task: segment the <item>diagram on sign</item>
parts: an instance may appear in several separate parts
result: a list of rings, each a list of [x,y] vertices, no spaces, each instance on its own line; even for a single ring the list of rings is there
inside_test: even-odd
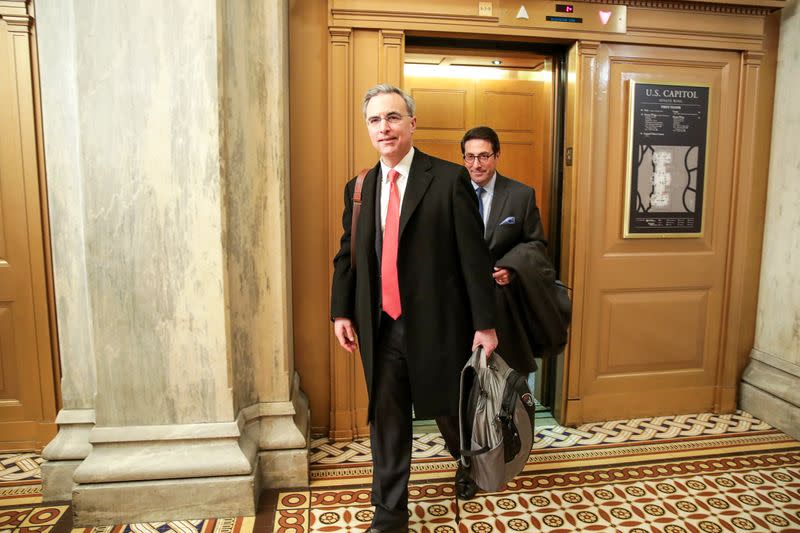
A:
[[[637,213],[654,213],[658,212],[695,213],[696,209],[697,161],[699,146],[667,146],[639,145],[636,202],[635,208]]]

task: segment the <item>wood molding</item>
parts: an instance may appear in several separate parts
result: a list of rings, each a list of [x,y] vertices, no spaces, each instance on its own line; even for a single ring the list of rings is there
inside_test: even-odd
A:
[[[601,43],[597,41],[580,41],[577,43],[578,49],[578,53],[582,56],[596,56],[598,52]]]
[[[15,34],[29,34],[33,23],[33,18],[27,14],[23,15],[9,14],[0,14],[0,19],[7,23],[10,33]]]
[[[718,14],[749,15],[764,16],[785,6],[785,1],[779,0],[744,3],[734,2],[721,3],[713,2],[688,2],[664,0],[580,0],[586,3],[596,3],[618,5],[624,5],[635,8],[642,8],[713,13]]]
[[[574,115],[573,174],[572,198],[574,203],[571,226],[572,230],[571,241],[572,270],[569,274],[569,283],[572,288],[573,311],[569,342],[570,347],[565,362],[565,373],[568,375],[566,393],[568,401],[564,416],[565,422],[579,419],[583,415],[570,412],[574,404],[571,400],[579,400],[581,395],[581,363],[584,304],[585,296],[580,290],[585,292],[587,273],[590,263],[588,259],[590,227],[591,223],[589,219],[594,158],[594,123],[597,113],[595,109],[595,94],[597,79],[597,56],[600,50],[600,43],[593,41],[581,41],[576,43],[578,59],[576,74],[576,94]]]
[[[328,29],[331,36],[331,43],[349,44],[352,33],[352,29],[350,28],[332,27]]]
[[[483,17],[475,15],[458,14],[435,12],[426,12],[406,10],[402,11],[379,9],[346,9],[348,8],[339,9],[335,8],[331,10],[331,17],[332,21],[344,20],[355,20],[366,19],[375,21],[410,20],[445,21],[452,23],[456,22],[478,24],[484,24],[488,22],[499,23],[499,17]]]
[[[398,87],[403,87],[403,77],[404,37],[404,32],[392,30],[381,30],[379,44],[380,50],[379,73],[379,79],[383,82],[389,83]]]
[[[60,411],[63,406],[61,387],[62,370],[61,365],[56,303],[56,294],[54,278],[47,181],[45,160],[40,89],[40,77],[38,57],[38,44],[35,24],[30,27],[30,45],[34,116],[36,134],[37,160],[39,171],[39,192],[41,209],[41,219],[43,235],[43,247],[50,335],[50,346],[53,369],[52,379],[55,396],[55,412]]]
[[[765,52],[761,51],[747,51],[743,53],[743,64],[748,67],[760,67],[765,56]]]
[[[341,202],[335,200],[341,198],[345,183],[352,173],[352,131],[351,127],[353,71],[352,30],[348,28],[336,27],[329,29],[330,36],[328,72],[329,85],[328,98],[328,120],[331,130],[337,130],[337,135],[329,135],[328,195],[331,206],[329,217],[329,258],[336,254],[341,233]],[[332,331],[329,337],[331,388],[330,437],[336,440],[347,440],[355,437],[354,411],[354,358],[359,355],[350,354],[341,348]],[[329,264],[328,279],[332,279],[333,265]]]
[[[754,344],[757,308],[757,299],[767,193],[767,176],[769,168],[769,142],[773,112],[774,72],[765,75],[763,65],[768,56],[766,52],[746,52],[741,55],[740,89],[737,114],[738,118],[734,164],[732,209],[729,225],[734,229],[730,232],[726,286],[727,298],[724,322],[726,335],[721,339],[721,362],[714,407],[721,412],[732,412],[736,407],[736,395],[740,377],[746,365]]]
[[[725,2],[709,1],[686,2],[671,0],[588,0],[594,3],[610,3],[628,6],[627,32],[623,34],[598,33],[581,29],[534,28],[525,26],[501,25],[498,17],[478,17],[474,5],[467,0],[450,0],[432,12],[431,3],[414,0],[405,4],[403,9],[397,9],[396,3],[375,1],[369,4],[363,0],[330,0],[329,25],[384,30],[391,29],[399,31],[433,33],[461,33],[486,36],[500,36],[504,39],[589,40],[637,44],[736,50],[761,50],[764,32],[763,19],[786,4],[783,0],[744,1],[734,0]]]
[[[31,0],[0,0],[0,17],[7,15],[28,15],[32,9],[31,8]]]
[[[8,24],[10,32],[15,34],[24,33],[30,33],[34,20],[32,15],[33,7],[30,0],[0,0],[0,20],[4,21]]]

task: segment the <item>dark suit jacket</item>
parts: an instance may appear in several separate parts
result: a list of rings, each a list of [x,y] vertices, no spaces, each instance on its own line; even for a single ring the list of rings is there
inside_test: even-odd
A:
[[[409,375],[416,416],[423,418],[457,414],[460,372],[470,355],[474,330],[495,328],[493,284],[491,276],[491,259],[484,239],[475,195],[464,167],[416,151],[411,166],[400,215],[400,232],[397,264],[402,309],[405,322]],[[379,162],[366,176],[362,190],[362,205],[355,245],[357,249],[356,270],[352,269],[350,262],[352,198],[355,185],[354,179],[346,184],[344,196],[343,231],[339,250],[334,259],[331,307],[331,318],[351,318],[355,323],[370,399],[369,417],[371,421],[374,394],[373,374],[380,315],[380,287],[379,246],[380,227],[377,223],[379,206],[380,166]]]
[[[523,253],[527,256],[534,254],[547,260],[546,242],[533,189],[517,181],[504,177],[498,173],[496,178],[490,213],[487,222],[485,236],[495,265],[501,264],[513,255]],[[528,335],[523,335],[518,326],[526,317],[514,316],[517,310],[509,308],[507,299],[503,295],[503,291],[519,291],[514,280],[510,285],[503,287],[496,285],[495,292],[498,315],[498,326],[497,330],[499,342],[497,350],[508,364],[517,371],[527,373],[536,370],[533,351],[528,340]]]

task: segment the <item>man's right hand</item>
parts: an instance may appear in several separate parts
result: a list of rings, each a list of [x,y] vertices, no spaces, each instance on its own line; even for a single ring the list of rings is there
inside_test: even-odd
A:
[[[334,323],[334,331],[337,339],[341,347],[351,353],[356,349],[355,334],[351,320],[347,318],[335,318]]]

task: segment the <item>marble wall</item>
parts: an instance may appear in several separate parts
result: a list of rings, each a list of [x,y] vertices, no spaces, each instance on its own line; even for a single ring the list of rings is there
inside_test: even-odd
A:
[[[152,0],[109,9],[107,1],[73,1],[75,72],[78,106],[77,123],[83,184],[83,209],[87,275],[98,380],[96,411],[98,425],[112,426],[190,423],[234,419],[229,380],[218,376],[228,376],[228,341],[224,278],[222,184],[221,178],[216,2],[212,0],[179,0],[163,2]]]
[[[287,1],[283,0],[144,0],[133,3],[113,3],[97,0],[42,0],[37,3],[44,128],[57,286],[59,326],[65,370],[65,389],[75,388],[76,406],[87,410],[59,417],[59,435],[52,443],[82,440],[84,455],[65,457],[60,443],[47,446],[44,471],[47,500],[72,498],[76,525],[149,521],[154,519],[252,514],[260,486],[299,486],[308,482],[308,406],[293,365],[289,221]]]
[[[236,406],[240,409],[262,401],[289,399],[294,371],[291,342],[290,273],[288,266],[288,143],[288,87],[284,79],[286,44],[281,2],[241,2],[230,0],[221,2],[223,30],[221,34],[222,94],[223,147],[226,190],[228,237],[226,250],[229,280],[230,310]]]
[[[38,43],[39,58],[41,63],[63,65],[62,69],[42,69],[40,86],[43,105],[43,129],[48,132],[59,132],[59,137],[44,135],[49,193],[48,198],[51,219],[59,222],[50,226],[62,377],[61,392],[64,409],[93,409],[95,388],[95,363],[92,333],[93,323],[89,299],[84,231],[84,215],[83,182],[77,90],[74,23],[74,14],[70,3],[48,0],[41,0],[48,8],[37,14],[37,28],[49,36]]]
[[[227,260],[235,401],[245,423],[259,428],[258,440],[261,478],[265,486],[294,486],[308,481],[309,402],[302,392],[294,365],[291,297],[289,169],[288,6],[286,1],[241,2],[234,0],[220,0],[222,31],[220,41],[224,174],[226,185]]]
[[[800,367],[800,152],[796,149],[800,136],[800,106],[797,102],[796,91],[800,81],[800,6],[797,0],[792,0],[782,12],[782,16],[774,108],[767,205],[759,295],[755,348],[781,361]]]

